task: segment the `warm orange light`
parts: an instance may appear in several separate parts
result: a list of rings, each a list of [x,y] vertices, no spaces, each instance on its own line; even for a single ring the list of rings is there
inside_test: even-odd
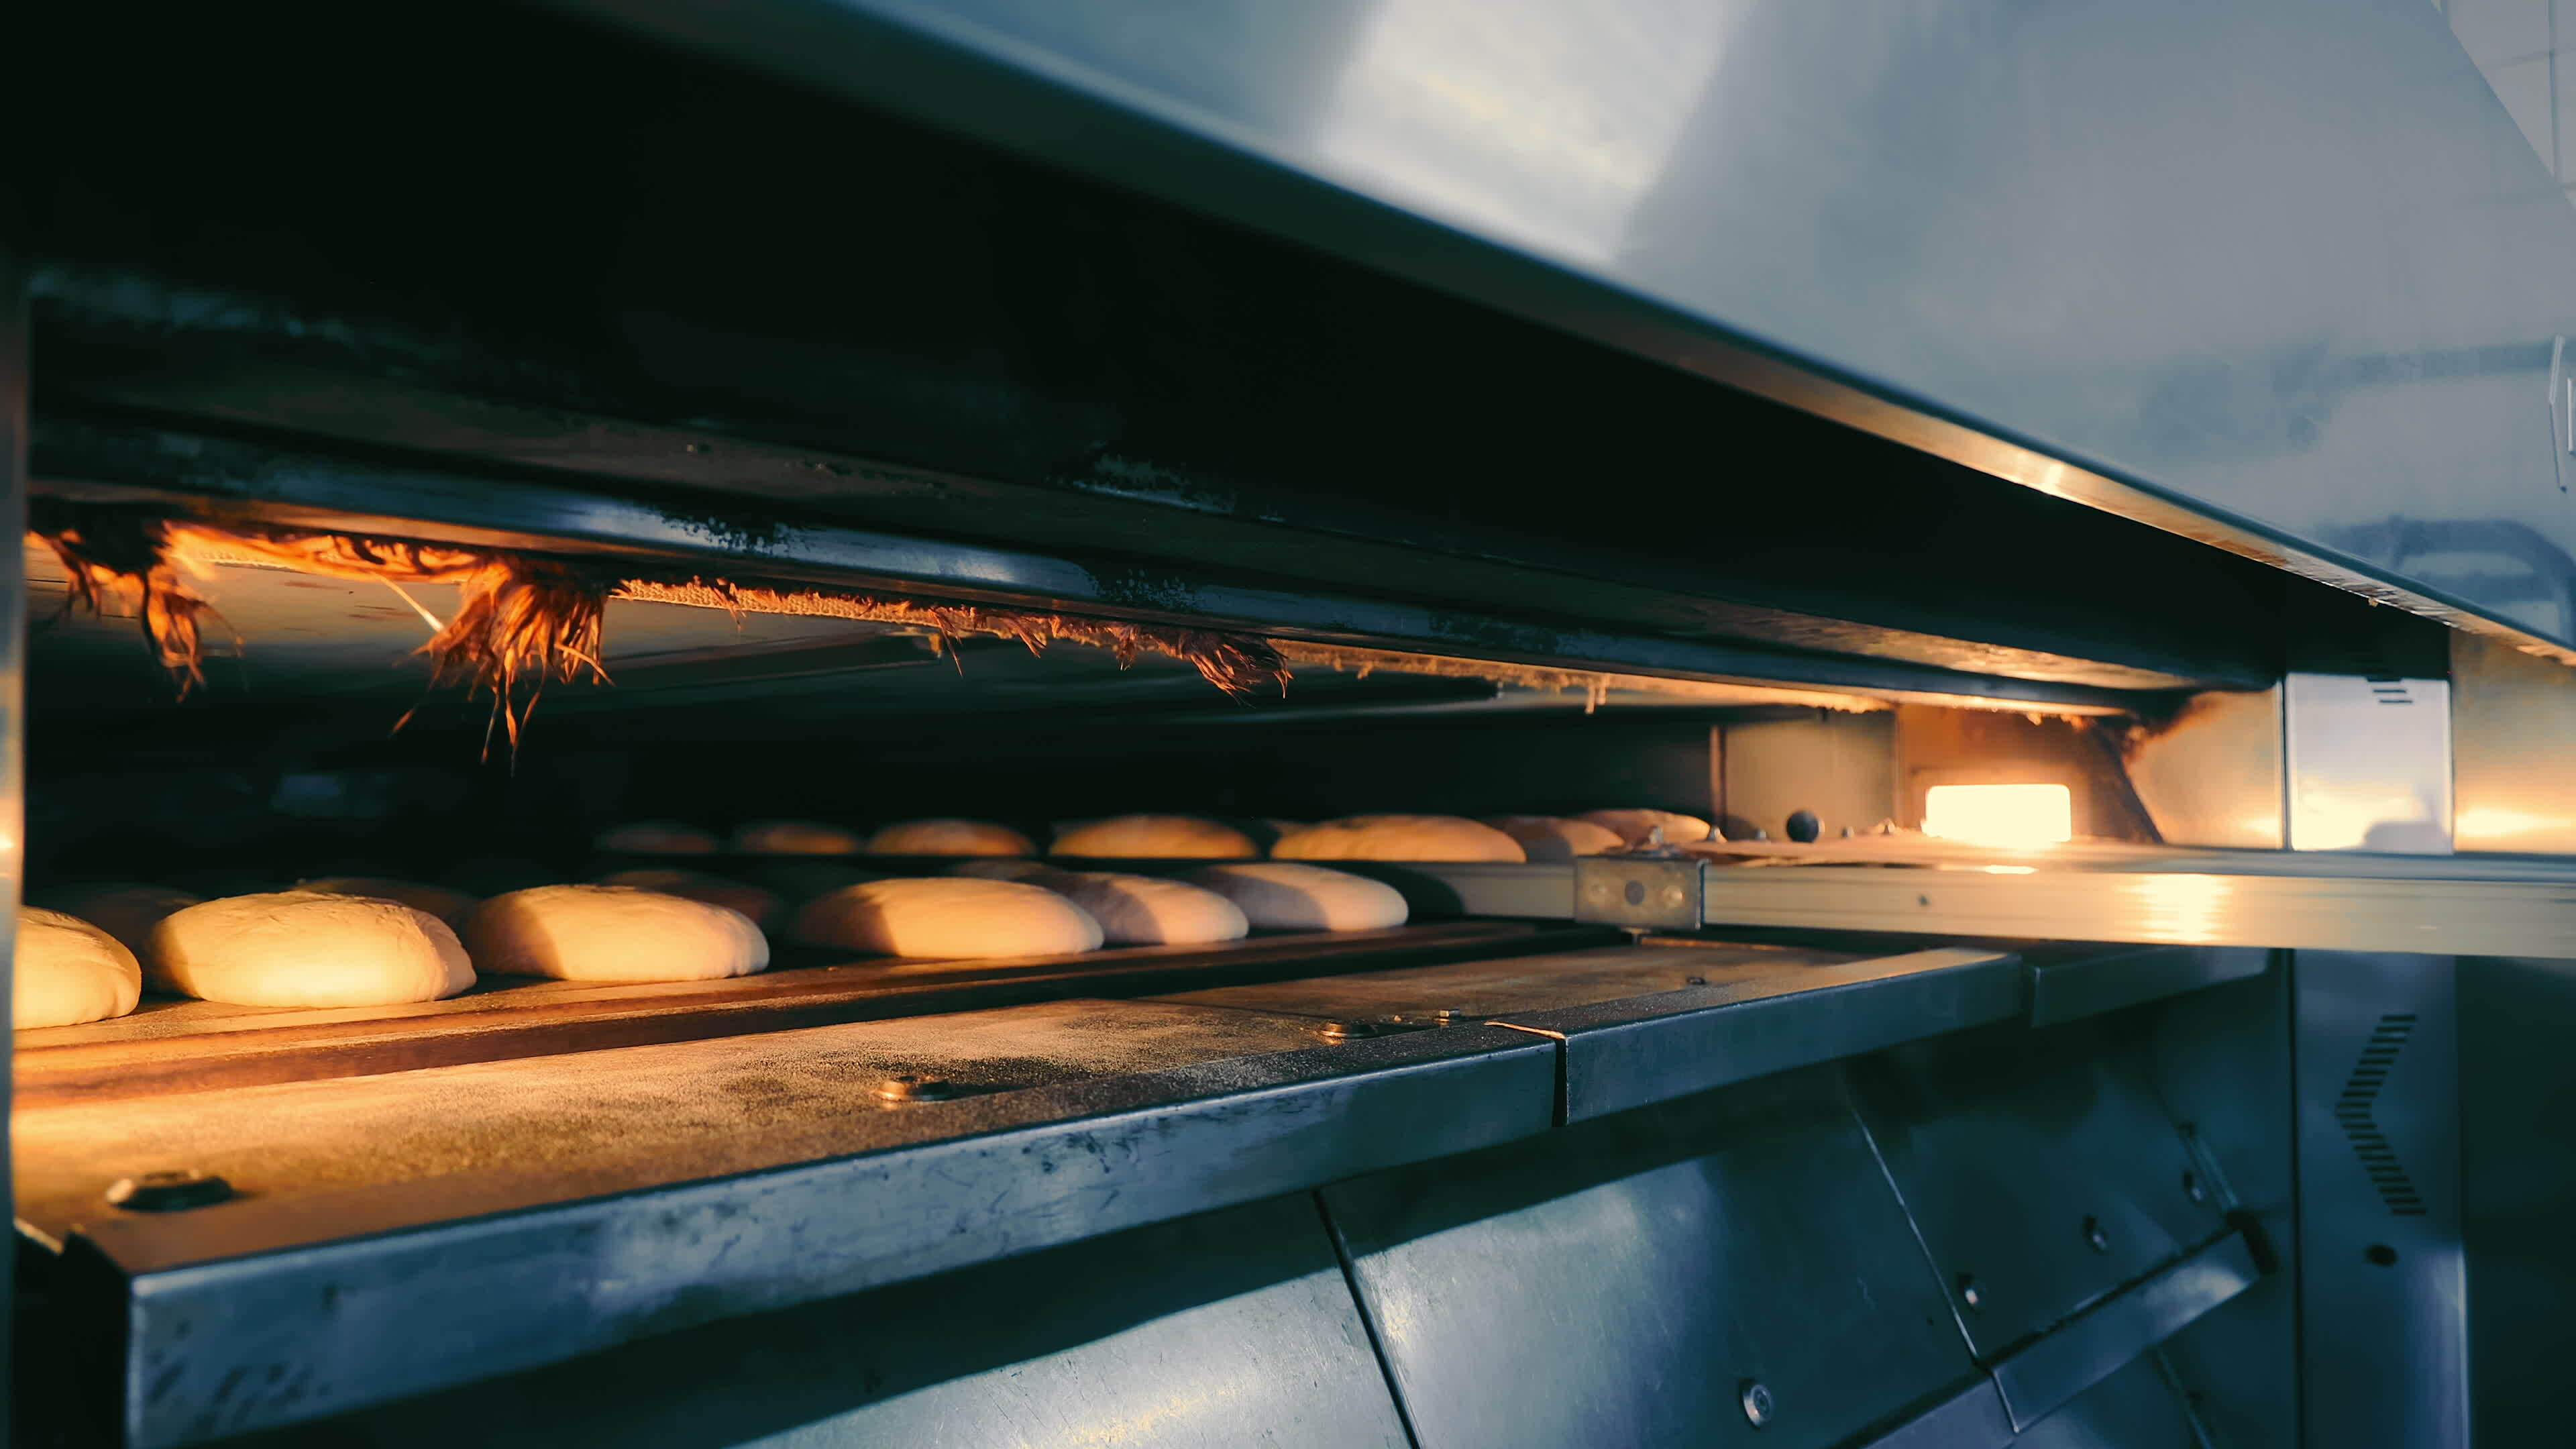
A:
[[[2072,836],[2072,801],[2069,787],[2057,784],[1997,784],[1932,786],[1926,793],[1924,832],[1931,836],[1990,845],[2033,846],[2068,841]]]

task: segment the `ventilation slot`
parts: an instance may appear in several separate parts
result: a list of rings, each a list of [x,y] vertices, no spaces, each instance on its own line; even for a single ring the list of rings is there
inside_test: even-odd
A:
[[[2401,679],[2389,677],[2370,677],[2365,680],[2376,703],[2384,705],[2412,705],[2413,701],[2406,682]]]
[[[2335,1106],[2335,1115],[2361,1163],[2391,1213],[2401,1216],[2423,1216],[2426,1211],[2424,1202],[2393,1148],[2376,1124],[2372,1109],[2416,1024],[2415,1014],[2384,1014],[2362,1050]]]

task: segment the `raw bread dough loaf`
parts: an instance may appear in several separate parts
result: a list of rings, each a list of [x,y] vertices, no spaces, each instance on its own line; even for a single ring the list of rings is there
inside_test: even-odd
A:
[[[1519,843],[1495,828],[1463,817],[1431,815],[1368,815],[1328,821],[1286,834],[1272,848],[1276,859],[1352,859],[1444,862],[1521,861],[1526,858]]]
[[[1660,830],[1663,844],[1682,844],[1708,840],[1715,836],[1708,820],[1680,813],[1653,809],[1610,809],[1585,812],[1576,818],[1613,830],[1630,848],[1651,844],[1654,832]]]
[[[765,969],[769,956],[767,940],[747,916],[727,907],[628,886],[561,883],[493,897],[474,913],[464,937],[477,968],[485,972],[595,982],[686,981],[744,976]]]
[[[332,1007],[410,1003],[449,997],[474,985],[475,972],[455,932],[434,915],[391,901],[296,891],[227,897],[188,907],[165,917],[153,930],[144,964],[154,984],[206,1000],[259,1006]]]
[[[628,823],[603,831],[594,838],[594,847],[604,851],[631,854],[705,854],[717,852],[721,843],[713,834],[684,824],[665,821]]]
[[[442,886],[387,878],[363,877],[332,877],[301,881],[294,887],[298,891],[389,900],[435,915],[452,928],[460,928],[479,902],[477,897]]]
[[[950,876],[888,879],[851,886],[810,901],[797,916],[796,935],[814,944],[911,957],[995,957],[1076,953],[1097,949],[1104,939],[1100,924],[1066,897],[1036,885],[1013,881]]]
[[[737,827],[734,836],[734,849],[745,853],[768,854],[841,855],[860,853],[865,843],[860,835],[841,827],[817,822],[783,820],[758,822]]]
[[[1085,823],[1056,836],[1050,855],[1081,858],[1255,859],[1262,853],[1250,835],[1221,822],[1185,815],[1135,814]]]
[[[1484,822],[1509,835],[1521,845],[1528,861],[1558,861],[1580,856],[1598,855],[1623,848],[1624,842],[1617,833],[1592,821],[1549,816],[1518,815],[1490,817]]]
[[[712,875],[671,868],[642,868],[613,873],[600,878],[599,884],[631,887],[713,904],[737,911],[765,931],[775,924],[785,905],[778,895],[757,885]]]
[[[130,883],[102,883],[43,893],[34,904],[97,926],[127,948],[139,962],[147,956],[151,931],[161,919],[177,910],[203,902],[204,897],[159,886]]]
[[[128,1014],[136,1008],[141,990],[141,970],[133,953],[101,926],[55,911],[22,906],[18,912],[13,967],[13,1028],[22,1029],[79,1024]]]
[[[1249,934],[1250,924],[1243,910],[1221,894],[1177,880],[1120,872],[1060,872],[1029,881],[1065,896],[1097,920],[1108,943],[1119,945],[1191,945],[1236,940]]]
[[[1189,874],[1187,881],[1232,900],[1255,929],[1298,931],[1344,931],[1378,929],[1404,925],[1409,911],[1401,893],[1381,882],[1321,867],[1281,862],[1256,862],[1208,867]]]
[[[1037,853],[1033,841],[1018,832],[997,824],[963,819],[937,818],[898,823],[881,829],[868,841],[868,853],[883,855],[943,856],[1030,856]]]

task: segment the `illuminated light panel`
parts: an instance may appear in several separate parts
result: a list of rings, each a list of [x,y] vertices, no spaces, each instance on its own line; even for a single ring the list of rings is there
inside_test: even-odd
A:
[[[2068,841],[2073,837],[2071,789],[2059,784],[1997,784],[1932,786],[1926,793],[1924,831],[1928,836],[1997,846],[2034,846]]]

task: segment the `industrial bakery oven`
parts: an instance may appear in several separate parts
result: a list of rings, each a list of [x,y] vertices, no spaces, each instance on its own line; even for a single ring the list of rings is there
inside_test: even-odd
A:
[[[321,877],[411,880],[473,898],[653,868],[638,821],[707,832],[684,866],[780,906],[959,863],[867,853],[874,826],[967,816],[1028,837],[1132,811],[1192,816],[1266,849],[1290,825],[1389,811],[1476,819],[1651,807],[1694,822],[1558,859],[1332,861],[1401,897],[1402,925],[973,959],[836,950],[773,917],[767,970],[723,980],[572,982],[503,975],[409,1006],[241,1007],[152,993],[131,1015],[13,1033],[14,1430],[30,1444],[1043,1443],[2077,1445],[2548,1443],[2566,1195],[2553,1064],[2569,1015],[2571,542],[2558,513],[2498,493],[2560,487],[2564,361],[2544,322],[2571,219],[2429,16],[2213,5],[2144,22],[2086,5],[2045,26],[1824,4],[1687,15],[1635,0],[1572,28],[1535,6],[1462,27],[1442,4],[1178,11],[886,4],[228,11],[129,33],[88,12],[38,16],[9,134],[10,500],[27,518],[6,756],[27,900],[124,881],[221,901]],[[2438,327],[2319,334],[2360,288],[2416,290]],[[852,830],[857,853],[776,855],[735,828],[784,819]],[[2071,272],[2041,216],[2124,175]],[[2302,192],[2222,168],[2144,165],[2172,152],[2301,158]],[[2446,291],[2409,266],[2448,245],[2516,285]],[[2176,243],[2160,216],[2242,233],[2224,258]],[[1924,83],[2010,57],[2021,86]],[[1174,877],[1206,860],[1059,861]]]

